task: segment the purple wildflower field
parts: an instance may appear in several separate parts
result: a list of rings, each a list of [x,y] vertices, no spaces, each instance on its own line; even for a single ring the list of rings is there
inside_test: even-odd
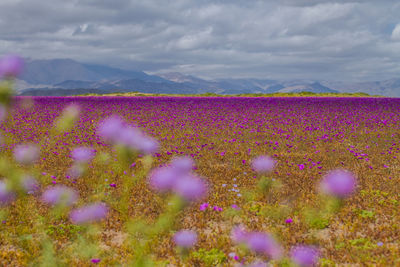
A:
[[[400,189],[399,185],[400,99],[382,98],[270,97],[13,97],[0,125],[2,140],[0,199],[1,204],[0,265],[19,266],[40,264],[47,262],[57,266],[112,266],[116,264],[138,266],[270,266],[317,266],[333,266],[337,264],[371,264],[381,266],[394,266],[399,263],[400,247],[399,213]]]

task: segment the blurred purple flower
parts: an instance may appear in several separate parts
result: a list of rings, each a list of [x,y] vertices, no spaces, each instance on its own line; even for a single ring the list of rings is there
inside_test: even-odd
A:
[[[250,250],[254,252],[267,255],[273,259],[279,259],[282,255],[282,249],[278,243],[277,243],[273,237],[268,234],[263,233],[259,232],[252,232],[250,233],[249,233],[247,238],[246,243]]]
[[[324,193],[335,196],[341,198],[345,198],[351,195],[354,191],[356,187],[356,179],[352,173],[348,171],[339,169],[338,170],[334,170],[328,173],[323,179],[320,184],[321,189]]]
[[[104,119],[102,122],[101,121],[97,130],[97,134],[102,137],[106,140],[110,142],[118,142],[121,135],[121,131],[124,127],[124,123],[122,119],[119,117],[114,115]]]
[[[125,125],[124,121],[119,117],[114,115],[107,118],[100,123],[97,130],[97,134],[102,137],[109,142],[123,145],[131,149],[139,151],[145,154],[151,154],[156,153],[159,147],[159,143],[154,139],[144,134],[139,128]]]
[[[293,219],[291,218],[289,218],[285,220],[286,221],[284,222],[288,224],[293,222]]]
[[[16,161],[22,164],[26,164],[26,165],[34,163],[38,158],[39,156],[39,149],[36,145],[30,144],[18,144],[14,149],[14,157]]]
[[[150,137],[145,135],[139,128],[130,126],[129,126],[122,128],[119,136],[119,140],[117,140],[117,143],[119,143],[130,148],[131,149],[139,151],[145,154],[151,154],[157,152],[159,146],[158,142],[154,139]]]
[[[319,257],[319,252],[317,248],[313,246],[311,246],[299,245],[292,248],[290,254],[291,259],[297,264],[302,267],[305,267],[314,266],[317,264]]]
[[[43,193],[42,198],[43,201],[51,205],[64,204],[68,206],[70,206],[76,202],[78,198],[78,193],[77,195],[76,191],[71,188],[62,185],[58,185],[58,186],[51,187],[49,188]]]
[[[180,179],[179,175],[175,169],[170,167],[171,166],[167,166],[165,167],[161,167],[154,170],[150,173],[149,178],[149,182],[151,187],[156,190],[162,192],[168,191],[173,189],[178,179]]]
[[[260,156],[252,160],[252,167],[255,171],[260,173],[264,173],[272,171],[275,165],[276,161],[272,158],[270,156],[264,155],[265,156]]]
[[[117,143],[119,143],[125,146],[135,149],[137,149],[137,147],[141,141],[141,135],[139,129],[135,127],[130,126],[126,126],[128,127],[121,128],[120,133],[119,140],[117,140]]]
[[[15,198],[15,194],[8,189],[6,184],[4,181],[0,181],[0,207],[2,204],[6,204],[13,201]]]
[[[197,240],[197,235],[194,231],[188,230],[182,230],[174,234],[174,241],[176,245],[185,248],[190,248],[194,246],[196,244]]]
[[[201,179],[193,175],[187,175],[187,176],[176,181],[175,185],[174,186],[174,191],[183,198],[188,201],[195,201],[200,199],[206,195],[207,193],[207,188],[205,182]]]
[[[0,78],[4,77],[9,78],[14,78],[20,74],[22,70],[24,63],[23,59],[20,57],[16,55],[8,55],[0,59]]]
[[[231,232],[231,239],[237,244],[241,243],[245,243],[247,241],[248,233],[243,225],[238,225],[233,228]]]
[[[92,160],[95,155],[95,153],[93,149],[86,147],[76,147],[78,148],[73,149],[71,153],[71,156],[75,161],[80,162],[84,162],[86,163]]]
[[[299,164],[298,166],[300,170],[303,170],[305,167],[305,165],[303,164]]]
[[[78,209],[73,210],[70,214],[70,218],[73,223],[76,224],[81,224],[93,222],[98,221],[106,217],[108,210],[107,206],[103,203],[95,203],[83,207]]]
[[[152,154],[158,151],[159,147],[159,144],[157,140],[148,136],[141,135],[139,139],[135,141],[137,142],[136,143],[132,148],[140,151],[148,155]]]
[[[189,179],[193,183],[189,183],[189,181],[184,181],[182,185],[188,184],[194,184],[197,182],[192,180],[194,176],[190,172],[192,169],[194,164],[192,159],[184,156],[185,157],[178,157],[173,159],[170,164],[166,166],[158,168],[152,171],[149,176],[149,182],[151,187],[156,190],[163,192],[177,188],[178,191],[182,193],[185,191],[183,187],[176,185],[183,179]],[[203,188],[199,185],[199,189]],[[200,184],[198,181],[197,184]]]

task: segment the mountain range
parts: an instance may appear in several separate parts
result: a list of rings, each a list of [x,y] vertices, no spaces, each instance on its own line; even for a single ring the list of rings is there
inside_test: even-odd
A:
[[[210,93],[229,94],[258,93],[284,93],[304,91],[318,93],[335,93],[344,92],[351,93],[364,92],[372,95],[376,94],[393,97],[400,97],[400,79],[394,79],[382,81],[352,83],[348,82],[338,82],[311,80],[286,80],[260,79],[247,78],[243,79],[228,79],[208,80],[176,72],[166,73],[160,73],[156,75],[150,75],[142,71],[125,70],[102,65],[86,64],[69,59],[53,59],[51,60],[27,60],[22,74],[16,84],[17,94],[22,95],[70,95],[90,93],[102,93],[125,92],[195,94],[210,92]]]

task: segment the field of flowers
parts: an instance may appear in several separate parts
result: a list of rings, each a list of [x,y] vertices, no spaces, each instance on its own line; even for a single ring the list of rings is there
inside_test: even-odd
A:
[[[302,266],[369,265],[386,266],[400,266],[400,218],[399,155],[400,100],[385,98],[316,98],[168,97],[10,97],[13,65],[17,70],[18,62],[14,61],[3,74],[6,78],[0,86],[0,119],[1,145],[0,170],[0,266]]]
[[[399,211],[399,142],[400,100],[379,98],[213,98],[161,97],[15,97],[9,110],[9,115],[1,124],[2,144],[1,176],[8,178],[20,173],[30,176],[34,184],[26,196],[19,192],[11,199],[3,199],[0,245],[1,265],[29,265],[44,264],[86,266],[97,263],[102,266],[134,264],[135,258],[153,259],[153,265],[229,266],[273,259],[273,263],[289,266],[290,249],[296,245],[312,245],[322,265],[370,263],[385,266],[399,265],[400,248]],[[348,170],[358,179],[355,193],[341,199],[340,208],[328,214],[323,212],[328,198],[320,196],[319,182],[330,170]],[[185,189],[172,191],[188,200],[185,206],[168,192],[168,182],[157,181],[157,172],[166,172],[167,168],[150,171],[174,160],[203,178],[194,178],[199,184],[185,194]],[[262,233],[278,244],[281,251],[264,253],[256,250],[260,244],[240,246],[243,233]],[[135,126],[145,132],[138,144],[131,144],[140,152],[132,153],[124,149],[124,137],[114,132],[115,128]],[[89,212],[88,218],[80,218],[69,211],[90,203],[104,203],[103,210]],[[56,201],[54,188],[75,190],[64,194],[65,207],[52,206]],[[173,236],[179,229],[188,229],[178,250]],[[253,159],[262,155],[270,155],[258,169]],[[260,172],[264,166],[269,171],[264,177],[265,184],[260,186]],[[35,154],[41,154],[35,163],[26,165]],[[193,159],[195,166],[191,168],[189,158],[176,158],[184,155]],[[90,225],[81,223],[100,219]],[[145,259],[136,266],[146,266]],[[31,144],[25,147],[17,144]]]

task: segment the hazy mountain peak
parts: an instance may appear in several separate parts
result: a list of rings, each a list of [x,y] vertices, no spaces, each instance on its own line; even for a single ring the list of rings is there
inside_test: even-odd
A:
[[[170,72],[166,73],[161,73],[156,75],[167,80],[178,83],[191,82],[200,82],[198,81],[206,82],[206,80],[203,80],[199,78],[190,75],[186,75],[179,72]]]
[[[64,82],[68,80],[91,81],[111,80],[118,79],[138,79],[157,82],[166,82],[165,80],[157,76],[148,75],[141,71],[136,71],[124,70],[107,66],[91,64],[85,64],[69,59],[53,59],[49,60],[27,60],[25,66],[21,79],[31,84],[48,84],[50,85]]]

